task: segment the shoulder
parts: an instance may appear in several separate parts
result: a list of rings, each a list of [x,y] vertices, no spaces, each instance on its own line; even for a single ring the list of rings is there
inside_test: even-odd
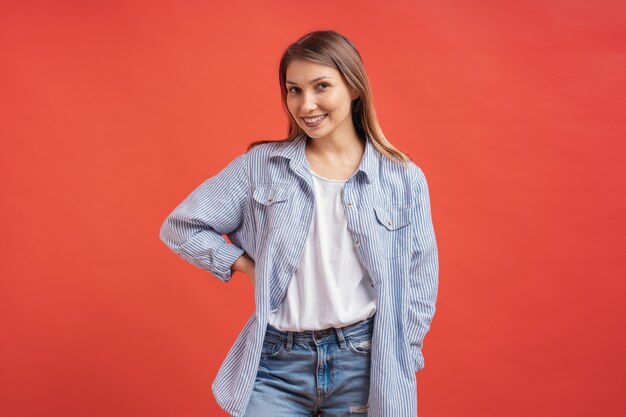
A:
[[[287,146],[288,143],[284,141],[270,140],[262,143],[257,144],[245,152],[246,156],[250,164],[256,165],[261,164],[266,164],[270,158],[273,154]]]
[[[265,143],[261,143],[249,149],[241,151],[234,156],[226,165],[222,167],[222,172],[226,175],[236,175],[240,176],[246,174],[247,176],[257,168],[265,166],[268,158],[281,144],[274,141]]]
[[[258,143],[246,152],[247,153],[252,156],[270,156],[274,152],[279,150],[285,147],[290,143],[282,140],[263,140],[262,143]]]
[[[378,159],[379,173],[380,178],[385,182],[389,182],[390,181],[396,184],[411,185],[416,183],[419,177],[423,174],[421,168],[411,160],[402,163],[400,160],[393,160],[379,153]]]
[[[412,184],[417,184],[421,179],[425,177],[424,171],[423,171],[421,167],[414,162],[410,160],[407,164],[407,166],[408,172],[410,176]]]
[[[400,194],[405,198],[413,202],[422,195],[428,192],[428,185],[424,171],[418,164],[411,160],[404,163],[395,162],[383,156],[381,160],[381,166],[380,175],[381,183],[386,190],[397,190],[397,194],[396,198],[400,198]]]

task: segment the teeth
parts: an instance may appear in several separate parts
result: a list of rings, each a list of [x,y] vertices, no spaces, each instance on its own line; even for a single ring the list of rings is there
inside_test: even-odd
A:
[[[318,117],[312,118],[304,118],[305,122],[310,123],[315,123],[323,119],[326,115],[323,115]]]

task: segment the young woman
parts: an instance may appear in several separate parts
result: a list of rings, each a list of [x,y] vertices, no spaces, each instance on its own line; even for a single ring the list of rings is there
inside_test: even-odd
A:
[[[415,417],[417,408],[415,372],[423,368],[422,344],[434,314],[438,287],[438,256],[430,209],[428,185],[423,171],[384,137],[375,115],[369,83],[360,55],[352,42],[341,34],[331,30],[310,32],[286,48],[280,63],[279,79],[283,102],[289,118],[288,137],[283,140],[254,142],[218,173],[197,187],[166,219],[159,234],[164,243],[185,260],[227,282],[236,270],[248,276],[255,286],[255,310],[228,353],[211,387],[219,405],[233,416],[277,417],[366,415],[380,417]]]

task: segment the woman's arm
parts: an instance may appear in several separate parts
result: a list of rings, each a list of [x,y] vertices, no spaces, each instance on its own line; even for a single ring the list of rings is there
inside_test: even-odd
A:
[[[435,305],[438,291],[438,252],[431,215],[429,189],[424,173],[418,168],[418,176],[413,188],[415,195],[412,220],[414,229],[413,236],[414,251],[411,255],[409,294],[408,322],[415,325],[409,327],[408,336],[415,360],[415,370],[418,371],[424,367],[424,361],[422,353],[423,340],[430,327],[436,309]]]
[[[168,247],[188,262],[211,273],[225,283],[232,277],[233,265],[244,253],[243,249],[226,241],[222,235],[230,233],[238,228],[243,220],[244,210],[248,196],[248,183],[246,162],[247,154],[243,152],[218,173],[204,182],[179,204],[165,220],[160,229],[160,238]],[[236,267],[241,268],[241,260]]]
[[[238,258],[232,266],[232,271],[237,271],[241,272],[247,276],[251,281],[254,286],[255,282],[255,264],[254,260],[244,253],[240,258]]]

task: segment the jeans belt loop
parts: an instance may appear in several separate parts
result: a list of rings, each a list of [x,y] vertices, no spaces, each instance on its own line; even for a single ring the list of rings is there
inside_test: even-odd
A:
[[[346,347],[346,343],[342,328],[335,328],[337,335],[337,336],[339,340],[340,348],[343,349]]]

